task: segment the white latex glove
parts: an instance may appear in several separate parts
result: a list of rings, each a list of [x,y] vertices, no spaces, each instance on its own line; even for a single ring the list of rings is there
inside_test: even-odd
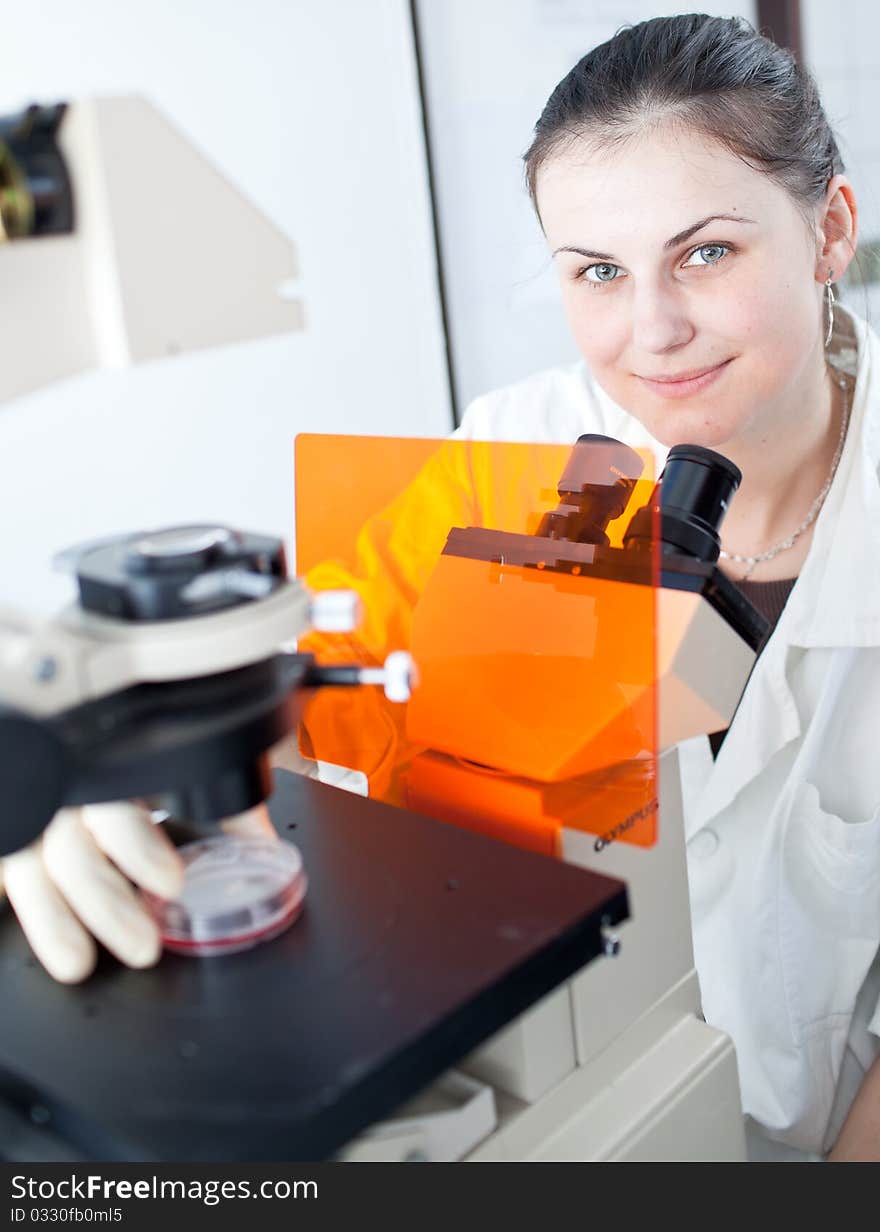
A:
[[[220,829],[228,833],[242,835],[248,837],[265,837],[277,839],[278,835],[270,819],[267,804],[261,804],[241,814],[227,818],[220,822]]]
[[[81,981],[91,973],[97,959],[96,939],[129,967],[147,967],[157,962],[161,949],[159,930],[131,883],[164,897],[175,898],[182,888],[183,865],[168,837],[153,823],[146,807],[130,803],[115,803],[60,810],[36,843],[0,861],[0,878],[35,955],[54,978],[67,984]]]
[[[68,984],[82,981],[92,972],[97,958],[96,939],[129,967],[141,968],[153,965],[162,953],[158,927],[133,887],[139,886],[165,898],[177,898],[183,886],[183,865],[173,845],[145,807],[131,803],[113,803],[59,811],[38,842],[0,861],[0,894],[4,888],[36,957],[55,979]],[[221,828],[228,832],[271,837],[276,835],[264,804],[243,814],[222,821]]]

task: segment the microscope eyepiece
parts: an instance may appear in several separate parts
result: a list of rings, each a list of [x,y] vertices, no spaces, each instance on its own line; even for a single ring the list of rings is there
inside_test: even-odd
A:
[[[643,462],[637,452],[621,442],[599,434],[584,434],[579,437],[557,486],[560,503],[557,509],[544,515],[536,534],[541,537],[572,542],[607,545],[609,541],[606,532],[607,525],[624,512],[635,485],[643,470]]]
[[[624,536],[624,546],[634,546],[641,542],[650,542],[653,536],[653,512],[659,508],[661,514],[660,537],[664,549],[696,558],[707,563],[717,562],[720,551],[719,528],[742,477],[738,467],[722,455],[701,446],[682,444],[672,448],[649,503],[635,514]]]

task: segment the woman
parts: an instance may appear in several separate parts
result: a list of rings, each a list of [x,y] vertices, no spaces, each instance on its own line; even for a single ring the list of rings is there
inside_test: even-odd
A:
[[[586,364],[546,373],[476,401],[465,416],[460,434],[478,439],[573,441],[583,432],[598,432],[659,451],[681,441],[715,448],[738,464],[744,479],[723,527],[723,567],[777,623],[716,759],[704,737],[682,747],[695,951],[707,1021],[729,1032],[736,1043],[745,1108],[758,1131],[756,1157],[880,1157],[880,967],[880,761],[871,744],[880,695],[880,428],[877,339],[865,325],[832,305],[832,288],[852,260],[856,237],[855,198],[811,80],[789,57],[738,20],[687,16],[650,21],[622,32],[584,58],[552,93],[525,159],[530,192],[560,275],[567,316]]]
[[[837,1144],[837,1157],[880,1150],[880,1034],[878,950],[880,939],[880,774],[871,747],[880,696],[880,441],[876,337],[831,304],[831,288],[852,259],[856,235],[855,199],[812,83],[786,55],[733,20],[684,17],[646,23],[622,34],[579,64],[551,96],[526,159],[529,186],[560,275],[566,311],[589,373],[551,374],[482,400],[470,410],[464,428],[477,438],[529,433],[536,417],[569,441],[582,431],[601,431],[636,445],[691,442],[716,449],[739,465],[744,479],[722,528],[722,566],[777,625],[756,667],[716,762],[703,739],[681,747],[696,960],[706,1019],[733,1035],[746,1111],[767,1136],[815,1157]],[[786,1152],[755,1140],[752,1154],[783,1158]]]

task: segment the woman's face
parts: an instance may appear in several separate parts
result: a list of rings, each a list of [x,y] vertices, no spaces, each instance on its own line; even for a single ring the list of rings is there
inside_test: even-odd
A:
[[[781,186],[702,134],[668,128],[630,139],[616,150],[595,150],[585,142],[546,161],[538,176],[538,208],[561,280],[566,313],[578,346],[594,376],[612,399],[641,421],[653,437],[666,445],[685,442],[720,448],[725,442],[757,437],[783,397],[815,377],[822,350],[817,257],[822,244]]]

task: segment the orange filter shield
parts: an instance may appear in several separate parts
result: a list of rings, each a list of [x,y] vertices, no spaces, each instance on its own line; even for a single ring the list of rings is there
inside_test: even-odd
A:
[[[321,689],[307,705],[299,743],[307,755],[366,773],[371,795],[543,851],[557,851],[562,826],[601,835],[622,822],[619,839],[649,846],[656,838],[655,783],[657,708],[655,615],[659,569],[656,541],[625,548],[622,537],[634,512],[647,504],[654,485],[653,458],[603,438],[583,438],[576,446],[311,435],[296,438],[297,570],[311,590],[354,589],[362,598],[362,622],[351,635],[309,634],[299,645],[323,662],[380,665],[391,651],[407,649],[416,660],[419,682],[406,706],[389,703],[378,688]]]

